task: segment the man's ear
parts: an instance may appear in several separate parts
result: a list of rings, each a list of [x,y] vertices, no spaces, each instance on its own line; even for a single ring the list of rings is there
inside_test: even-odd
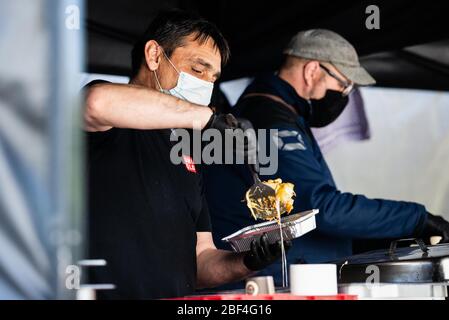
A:
[[[152,40],[149,40],[145,45],[144,54],[145,52],[145,58],[146,64],[150,71],[154,71],[157,70],[160,64],[162,56],[162,49],[156,41]]]
[[[304,79],[307,86],[311,86],[315,85],[316,81],[319,77],[319,69],[320,69],[318,61],[308,61],[304,66]]]

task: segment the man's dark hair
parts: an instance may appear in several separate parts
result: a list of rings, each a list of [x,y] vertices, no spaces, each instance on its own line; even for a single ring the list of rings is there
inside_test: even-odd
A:
[[[195,40],[202,44],[209,39],[212,39],[216,48],[220,53],[223,65],[225,65],[229,59],[230,55],[230,51],[229,46],[225,38],[214,24],[205,20],[195,13],[179,10],[164,11],[158,14],[151,23],[145,32],[135,44],[132,51],[132,72],[131,77],[134,77],[138,72],[142,64],[144,57],[145,44],[150,40],[155,40],[161,45],[168,57],[170,57],[174,50],[178,47],[182,46],[186,37],[190,35],[195,35]]]

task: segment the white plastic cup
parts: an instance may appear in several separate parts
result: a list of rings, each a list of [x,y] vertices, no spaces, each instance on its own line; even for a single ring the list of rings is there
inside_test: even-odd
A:
[[[298,264],[294,265],[290,265],[290,280],[291,294],[301,296],[332,296],[338,294],[337,275],[337,268],[335,264]]]

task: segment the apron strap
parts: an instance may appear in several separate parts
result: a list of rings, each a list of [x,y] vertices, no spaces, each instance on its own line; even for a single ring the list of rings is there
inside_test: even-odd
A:
[[[272,94],[260,93],[251,93],[243,96],[242,99],[244,99],[254,97],[264,97],[272,100],[282,105],[291,111],[298,116],[299,116],[299,114],[295,107],[294,107],[286,102],[281,98],[278,96]],[[310,128],[308,127],[303,128],[297,124],[296,125],[297,127],[305,133],[307,138],[309,139],[311,144],[313,145],[314,140],[316,144],[316,141],[312,132]]]
[[[243,99],[254,97],[264,97],[279,103],[297,115],[299,115],[297,111],[294,107],[283,100],[283,99],[278,96],[270,94],[262,93],[251,93],[244,96],[243,95]]]

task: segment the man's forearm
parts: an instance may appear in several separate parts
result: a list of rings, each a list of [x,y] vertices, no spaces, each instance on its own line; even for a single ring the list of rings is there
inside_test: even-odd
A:
[[[213,249],[208,249],[200,254],[197,259],[197,284],[198,288],[212,288],[224,284],[241,280],[254,273],[248,269],[246,267],[243,262],[243,254],[236,253],[228,251]]]
[[[139,129],[193,128],[193,126],[198,126],[202,128],[206,125],[213,112],[208,108],[190,103],[160,92],[140,86],[135,85],[100,83],[86,89],[85,115],[86,131],[104,131],[112,127]]]

